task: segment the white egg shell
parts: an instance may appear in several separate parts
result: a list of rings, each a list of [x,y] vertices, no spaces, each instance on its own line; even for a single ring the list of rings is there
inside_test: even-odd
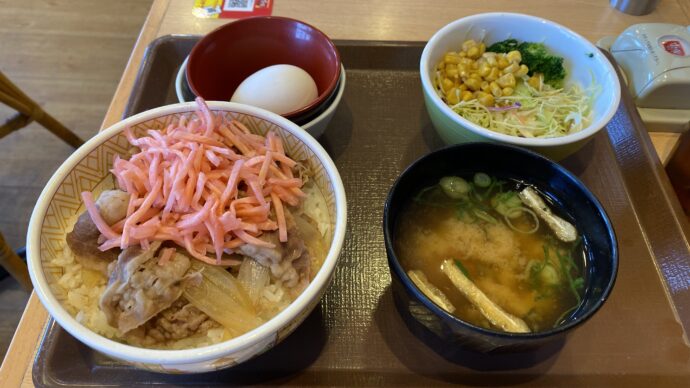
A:
[[[304,70],[296,66],[283,64],[266,67],[247,77],[237,88],[230,101],[259,107],[278,114],[284,114],[304,107],[318,97],[318,93],[316,84],[312,77]]]

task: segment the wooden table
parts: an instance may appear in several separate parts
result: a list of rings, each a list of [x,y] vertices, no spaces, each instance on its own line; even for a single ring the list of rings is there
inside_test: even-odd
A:
[[[593,42],[606,35],[617,35],[630,25],[645,22],[664,22],[690,25],[690,0],[662,0],[653,13],[645,16],[630,16],[614,10],[603,0],[553,0],[546,2],[535,0],[525,0],[518,2],[507,0],[465,0],[461,2],[450,0],[427,2],[415,0],[396,1],[344,0],[321,2],[305,0],[275,0],[273,14],[303,20],[318,27],[333,39],[393,41],[427,41],[437,29],[451,21],[461,17],[482,12],[505,11],[528,13],[553,20],[578,32]],[[120,120],[136,77],[137,71],[146,47],[155,38],[170,34],[204,34],[222,24],[227,23],[227,19],[197,19],[191,15],[192,2],[188,0],[156,0],[153,4],[101,127],[107,127]],[[49,316],[34,293],[32,294],[0,371],[0,387],[32,386],[31,366],[42,331]],[[661,161],[667,162],[678,143],[679,135],[670,133],[652,133],[651,137]]]

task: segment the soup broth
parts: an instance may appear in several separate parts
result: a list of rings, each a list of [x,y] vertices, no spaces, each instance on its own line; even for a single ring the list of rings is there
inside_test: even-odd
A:
[[[558,325],[579,306],[584,289],[584,271],[585,253],[580,237],[571,242],[560,241],[552,228],[524,203],[518,194],[527,186],[521,182],[496,179],[485,174],[476,174],[472,180],[452,177],[443,178],[439,184],[423,189],[405,206],[398,219],[395,243],[395,250],[405,271],[421,271],[432,287],[441,291],[452,305],[451,313],[464,321],[488,329],[501,330],[453,284],[442,268],[444,262],[455,264],[469,280],[493,302],[506,312],[523,320],[532,332],[547,330]]]

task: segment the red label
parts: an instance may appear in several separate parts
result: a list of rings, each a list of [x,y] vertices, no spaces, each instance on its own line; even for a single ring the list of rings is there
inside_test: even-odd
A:
[[[229,18],[236,19],[254,16],[271,16],[273,5],[273,0],[195,0],[192,12],[195,16],[202,18]]]
[[[685,52],[682,45],[680,41],[675,40],[671,40],[662,42],[664,48],[668,53],[679,56],[685,56]]]

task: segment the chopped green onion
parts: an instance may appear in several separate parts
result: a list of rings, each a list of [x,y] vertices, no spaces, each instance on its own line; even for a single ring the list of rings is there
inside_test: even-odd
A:
[[[568,316],[575,311],[579,307],[579,303],[569,309],[559,316],[559,317],[555,322],[553,326],[554,328],[560,325],[565,319]]]
[[[518,195],[515,191],[500,192],[491,199],[491,204],[498,213],[502,215],[507,217],[514,218],[522,214],[513,210],[522,207],[522,202]]]
[[[487,212],[483,210],[477,209],[476,208],[473,212],[474,214],[477,218],[482,220],[493,224],[497,224],[498,220],[492,216]]]
[[[471,187],[469,183],[464,179],[460,177],[454,176],[448,176],[442,178],[439,183],[444,193],[449,197],[453,199],[460,199],[466,196],[471,191]]]
[[[473,181],[476,186],[482,188],[486,188],[490,186],[492,182],[492,180],[490,176],[484,173],[476,173],[474,176]]]
[[[454,262],[455,264],[466,277],[471,280],[471,277],[467,269],[466,268],[459,259],[454,259]]]

